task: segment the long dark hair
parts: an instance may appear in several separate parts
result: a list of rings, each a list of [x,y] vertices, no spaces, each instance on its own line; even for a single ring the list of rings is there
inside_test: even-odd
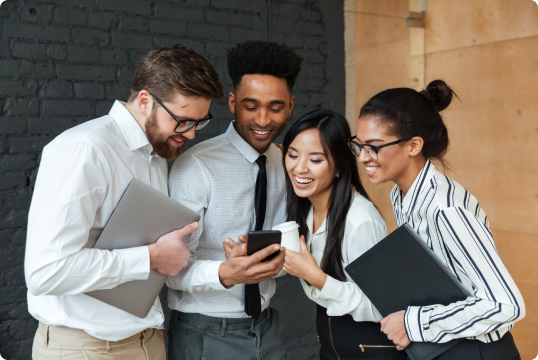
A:
[[[395,88],[382,91],[374,96],[363,105],[360,111],[359,119],[365,116],[375,116],[377,122],[388,126],[389,134],[402,139],[417,136],[424,140],[422,154],[428,159],[439,161],[446,170],[448,163],[444,158],[449,146],[448,131],[439,113],[447,108],[456,94],[443,80],[432,80],[421,93],[409,88]]]
[[[339,174],[334,180],[334,185],[329,198],[328,213],[326,223],[328,231],[324,252],[320,267],[327,274],[334,278],[342,281],[346,280],[342,262],[342,243],[345,231],[346,217],[353,200],[353,189],[369,200],[369,197],[360,180],[356,159],[347,145],[347,141],[351,136],[349,125],[345,118],[341,115],[328,110],[315,110],[303,116],[294,123],[286,134],[283,143],[283,164],[285,168],[285,160],[290,145],[298,134],[306,130],[317,128],[324,152],[328,159],[330,155]],[[286,180],[287,202],[286,200],[287,221],[296,221],[300,226],[299,231],[301,235],[306,235],[308,229],[306,221],[311,205],[310,199],[298,197],[294,191],[291,179],[287,175]]]

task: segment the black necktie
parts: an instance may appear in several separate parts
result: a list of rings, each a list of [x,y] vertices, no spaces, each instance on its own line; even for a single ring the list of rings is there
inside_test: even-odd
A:
[[[257,231],[262,230],[265,218],[267,191],[267,180],[265,164],[266,160],[266,156],[262,155],[255,161],[259,168],[258,176],[256,180],[255,197],[255,207],[256,221],[255,230]],[[258,284],[246,284],[245,291],[245,312],[256,320],[258,318],[261,312],[261,304],[260,293]]]

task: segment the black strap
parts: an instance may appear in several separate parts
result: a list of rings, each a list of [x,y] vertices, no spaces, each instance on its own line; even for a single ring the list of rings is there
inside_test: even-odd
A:
[[[267,179],[265,163],[266,163],[266,156],[262,155],[255,161],[259,168],[258,176],[256,180],[255,195],[255,207],[256,221],[255,230],[257,231],[262,230],[265,218],[267,194]],[[257,320],[261,312],[261,298],[258,284],[246,284],[245,289],[245,312],[250,316]]]

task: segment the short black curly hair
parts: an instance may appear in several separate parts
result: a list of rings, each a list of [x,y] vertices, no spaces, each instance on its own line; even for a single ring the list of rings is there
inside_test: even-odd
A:
[[[256,74],[271,75],[276,77],[286,79],[288,88],[291,92],[301,68],[303,58],[285,44],[279,44],[274,42],[262,41],[246,41],[228,50],[227,57],[227,66],[229,75],[233,83],[234,89],[240,85],[242,78],[245,74]]]

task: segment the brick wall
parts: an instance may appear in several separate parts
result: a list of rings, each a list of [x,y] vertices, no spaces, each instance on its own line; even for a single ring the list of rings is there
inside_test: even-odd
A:
[[[294,90],[296,105],[291,121],[311,109],[325,107],[344,113],[344,87],[343,0],[270,0],[221,0],[48,0],[20,1],[8,0],[0,6],[0,338],[0,354],[7,359],[30,359],[32,342],[37,322],[28,314],[23,267],[27,215],[42,148],[59,133],[85,121],[107,113],[115,99],[126,100],[136,65],[141,56],[154,44],[167,45],[178,41],[206,56],[218,71],[226,92],[232,89],[225,63],[225,50],[239,42],[251,39],[267,39],[286,43],[296,49],[306,60]],[[315,306],[304,295],[296,278],[286,277],[278,280],[278,289],[272,304],[286,316],[283,336],[291,359],[316,359]],[[214,124],[200,132],[191,145],[224,132],[232,118],[225,101],[212,103],[211,111],[217,119]]]

